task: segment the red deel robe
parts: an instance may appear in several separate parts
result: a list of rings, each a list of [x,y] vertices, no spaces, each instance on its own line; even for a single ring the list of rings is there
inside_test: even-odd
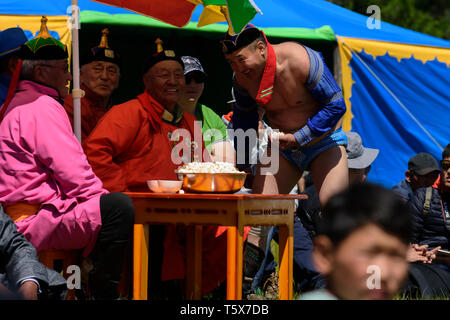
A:
[[[108,111],[106,107],[102,106],[100,102],[101,98],[91,91],[86,86],[82,85],[81,88],[85,91],[86,95],[80,99],[81,103],[81,137],[83,142],[94,128],[103,115]],[[73,98],[72,93],[65,98],[64,103],[64,107],[68,115],[70,121],[73,129],[74,114],[73,103]]]
[[[164,108],[146,92],[134,99],[122,104],[112,107],[99,122],[88,138],[84,141],[83,146],[92,167],[97,176],[102,180],[104,188],[112,192],[131,191],[149,191],[145,181],[155,179],[178,180],[175,171],[180,164],[176,164],[171,161],[171,154],[174,142],[169,140],[169,133],[176,129],[185,128],[194,136],[194,122],[196,118],[188,113],[184,113],[183,118],[177,126],[161,120]],[[226,227],[209,226],[204,228],[203,237],[203,271],[202,292],[206,293],[213,289],[221,282],[225,280],[226,272]],[[176,234],[174,226],[167,226],[164,245],[165,251],[162,272],[162,280],[183,279],[185,275],[185,267],[183,254],[184,240]]]

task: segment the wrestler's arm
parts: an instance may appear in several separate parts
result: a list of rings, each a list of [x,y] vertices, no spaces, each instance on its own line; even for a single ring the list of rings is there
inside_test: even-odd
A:
[[[315,115],[308,119],[307,124],[293,134],[295,139],[300,146],[304,146],[314,139],[322,135],[333,128],[345,113],[346,108],[342,93],[333,76],[325,63],[321,54],[307,47],[304,47],[307,51],[309,62],[302,64],[303,68],[308,68],[307,73],[308,74],[305,86],[312,96],[316,100],[320,103],[320,108]]]

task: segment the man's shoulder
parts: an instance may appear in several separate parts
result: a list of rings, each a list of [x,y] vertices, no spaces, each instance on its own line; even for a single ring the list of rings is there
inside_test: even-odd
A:
[[[275,45],[273,45],[277,58],[284,59],[307,59],[308,55],[308,54],[304,46],[297,42],[290,41],[286,42],[283,42],[279,44]]]
[[[219,115],[212,109],[202,104],[200,104],[201,111],[203,115],[204,118],[211,118],[216,119],[218,118],[221,122],[221,119]]]
[[[141,111],[145,111],[145,109],[138,99],[135,98],[122,103],[114,105],[111,107],[109,112],[120,113],[135,113]]]
[[[317,290],[311,291],[301,295],[298,300],[339,300],[339,299],[326,289],[319,289]]]
[[[309,59],[308,54],[305,48],[300,43],[292,42],[284,42],[274,46],[275,51],[277,59],[277,67],[282,73],[287,71],[299,77],[304,78],[305,82],[309,72]]]

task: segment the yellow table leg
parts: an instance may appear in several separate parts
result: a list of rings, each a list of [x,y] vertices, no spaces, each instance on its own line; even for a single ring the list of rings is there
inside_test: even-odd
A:
[[[287,226],[279,226],[279,258],[280,262],[279,275],[279,300],[291,300],[293,296],[293,230]]]
[[[226,295],[227,300],[237,300],[236,291],[236,286],[237,282],[236,275],[237,274],[236,269],[236,249],[237,245],[236,241],[237,237],[237,228],[233,226],[234,227],[228,227],[227,232],[227,297]]]
[[[133,300],[147,300],[148,274],[148,251],[149,229],[149,225],[136,224],[134,225],[133,246]]]
[[[238,231],[237,236],[237,243],[236,248],[237,252],[236,271],[236,278],[237,282],[236,287],[236,299],[238,300],[242,300],[242,293],[243,271],[243,234],[244,226],[239,223]]]
[[[199,301],[201,299],[202,277],[202,226],[199,225],[195,226],[187,226],[187,244],[186,248],[187,254],[187,258],[186,265],[187,263],[186,278],[186,299],[190,300],[194,299]]]

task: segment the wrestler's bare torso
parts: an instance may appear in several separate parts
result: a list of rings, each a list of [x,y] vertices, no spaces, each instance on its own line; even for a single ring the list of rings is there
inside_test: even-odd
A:
[[[272,45],[274,49],[276,57],[276,72],[272,99],[264,108],[266,114],[272,128],[285,132],[293,133],[305,125],[308,119],[312,117],[317,112],[320,107],[319,103],[313,98],[306,88],[305,85],[309,72],[309,60],[308,55],[303,46],[293,42],[285,42],[277,45]],[[233,68],[238,85],[247,90],[250,95],[254,98],[256,97],[265,63],[263,58],[259,57],[257,52],[248,47],[238,51],[236,56],[242,55],[247,60],[248,68],[244,67],[237,70]],[[336,125],[335,129],[340,126],[340,122]]]

